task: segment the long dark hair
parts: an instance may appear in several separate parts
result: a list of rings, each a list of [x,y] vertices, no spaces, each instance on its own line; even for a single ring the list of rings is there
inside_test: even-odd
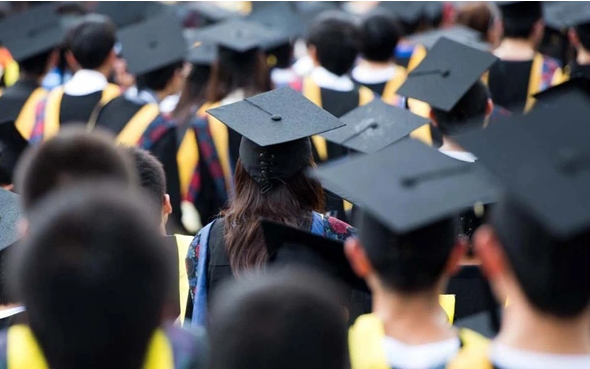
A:
[[[257,49],[255,49],[241,53],[236,52],[223,47],[219,47],[218,59],[213,66],[211,76],[207,88],[207,102],[217,102],[222,100],[234,91],[240,88],[244,88],[247,96],[251,96],[268,91],[272,88],[269,70],[263,54]]]
[[[184,122],[189,116],[193,108],[197,108],[203,105],[206,101],[206,89],[211,73],[212,67],[209,65],[199,65],[193,64],[191,73],[187,79],[177,104],[172,114],[177,122]]]
[[[287,179],[283,183],[277,182],[271,190],[262,195],[259,184],[253,180],[243,167],[241,161],[238,160],[235,173],[235,192],[232,196],[228,210],[221,212],[225,219],[224,232],[225,245],[234,275],[238,275],[246,269],[259,268],[266,262],[267,255],[263,235],[259,225],[259,219],[264,218],[305,230],[311,226],[312,218],[312,211],[322,211],[324,206],[324,199],[323,188],[319,182],[306,176],[302,171]],[[312,157],[310,159],[309,165],[314,165]]]

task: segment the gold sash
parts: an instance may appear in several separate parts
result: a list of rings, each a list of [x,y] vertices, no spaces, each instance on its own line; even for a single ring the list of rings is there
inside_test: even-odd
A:
[[[22,136],[24,138],[28,140],[29,139],[34,128],[35,121],[36,117],[36,107],[38,103],[48,95],[48,93],[44,88],[38,87],[32,92],[21,109],[21,110],[15,122],[15,126]]]

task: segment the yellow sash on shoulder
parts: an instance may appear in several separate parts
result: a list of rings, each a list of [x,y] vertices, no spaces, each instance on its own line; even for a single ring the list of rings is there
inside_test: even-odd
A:
[[[193,236],[181,235],[175,235],[175,238],[178,251],[179,275],[179,289],[180,315],[179,320],[180,326],[183,326],[185,318],[187,301],[188,301],[189,289],[188,276],[186,268],[186,263],[185,261],[188,250],[193,239]]]
[[[141,107],[134,115],[117,136],[117,143],[120,144],[130,146],[136,146],[140,140],[145,131],[158,115],[160,111],[158,104],[154,103],[150,103]]]
[[[382,95],[382,101],[389,103],[393,103],[396,93],[400,86],[403,84],[407,77],[407,72],[405,68],[396,65],[394,74],[393,78],[388,81],[385,86]]]
[[[199,161],[199,153],[198,144],[194,130],[189,128],[186,131],[179,147],[177,154],[177,161],[179,173],[181,196],[183,200],[187,198],[191,180]]]
[[[7,364],[8,369],[49,369],[43,354],[32,332],[28,326],[24,325],[14,325],[9,328],[7,335]],[[149,344],[145,362],[143,368],[146,369],[174,369],[174,361],[172,347],[164,331],[158,329],[154,334]]]
[[[212,136],[224,175],[229,192],[232,181],[232,174],[229,153],[229,133],[226,125],[210,115],[206,114],[206,111],[220,106],[220,102],[213,103],[206,103],[201,107],[197,113],[198,116],[207,116],[209,128]]]
[[[36,107],[38,103],[48,95],[48,92],[44,89],[38,86],[31,94],[26,101],[21,110],[15,122],[15,126],[19,132],[27,141],[30,137],[34,127],[36,116]]]

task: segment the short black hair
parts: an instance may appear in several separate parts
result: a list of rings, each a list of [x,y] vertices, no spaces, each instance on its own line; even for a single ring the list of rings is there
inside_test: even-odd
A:
[[[109,55],[113,50],[116,40],[116,26],[106,17],[99,16],[95,14],[91,14],[86,17],[86,19],[77,24],[68,31],[65,44],[67,49],[71,52],[80,66],[84,69],[96,69],[103,65]]]
[[[400,38],[401,30],[394,16],[385,12],[370,13],[363,21],[360,27],[361,42],[360,43],[360,50],[361,54],[366,60],[379,62],[391,60],[394,56],[394,52]]]
[[[478,80],[465,94],[453,108],[448,112],[432,107],[431,110],[438,125],[438,129],[445,135],[450,135],[468,127],[483,127],[486,120],[485,116],[488,100],[490,98],[488,90],[484,83]]]
[[[586,24],[582,24],[575,27],[575,31],[582,46],[585,50],[590,50],[590,23],[584,23]]]
[[[330,10],[322,13],[313,20],[308,29],[306,37],[308,44],[315,46],[319,64],[330,72],[340,76],[346,74],[352,67],[358,54],[359,38],[359,32],[357,27],[348,15],[340,11],[334,11]]]
[[[502,15],[503,25],[504,29],[503,36],[509,38],[529,38],[532,32],[534,25],[543,18],[542,11],[542,4],[538,1],[522,1],[507,5],[500,6],[500,10]]]
[[[21,197],[23,207],[26,213],[40,200],[53,190],[85,180],[101,180],[106,179],[119,182],[124,185],[135,185],[137,176],[131,160],[122,148],[116,146],[114,137],[109,133],[99,130],[89,133],[82,127],[69,127],[61,130],[57,136],[43,143],[39,147],[29,149],[23,156],[16,169],[15,180],[17,190]]]
[[[175,72],[183,68],[184,63],[185,62],[181,60],[167,65],[153,71],[137,76],[137,84],[139,89],[143,89],[147,88],[155,91],[159,91],[164,90],[174,75]]]
[[[580,314],[590,306],[590,269],[587,264],[590,259],[590,228],[570,240],[560,240],[550,234],[542,225],[523,210],[519,202],[509,197],[507,197],[497,203],[492,211],[491,223],[495,230],[503,246],[505,253],[522,289],[530,304],[541,312],[563,318],[573,317]]]
[[[458,232],[458,219],[451,217],[424,226],[405,234],[398,234],[392,231],[366,211],[361,211],[358,219],[360,239],[370,262],[383,286],[390,290],[405,293],[416,293],[426,291],[434,287],[441,278],[450,255],[456,243]]]
[[[49,367],[62,368],[140,368],[144,361],[149,341],[160,324],[168,295],[167,289],[172,283],[174,261],[157,232],[156,220],[139,195],[117,185],[88,183],[73,189],[63,189],[49,196],[37,206],[29,218],[29,234],[12,257],[11,274],[16,294],[26,306],[29,325],[43,352]]]
[[[218,292],[213,300],[210,329],[212,369],[248,369],[252,368],[281,369],[340,369],[349,367],[348,360],[347,328],[344,310],[339,299],[333,292],[337,289],[321,276],[314,273],[288,268],[281,271],[233,282]]]
[[[36,77],[41,77],[45,75],[48,71],[48,63],[51,56],[55,49],[52,49],[42,53],[26,59],[19,62],[19,67],[21,71],[29,75]]]
[[[136,147],[128,147],[127,150],[131,157],[135,165],[141,187],[145,190],[156,210],[160,212],[162,208],[162,202],[167,190],[166,189],[166,178],[163,165],[157,158],[147,151]]]

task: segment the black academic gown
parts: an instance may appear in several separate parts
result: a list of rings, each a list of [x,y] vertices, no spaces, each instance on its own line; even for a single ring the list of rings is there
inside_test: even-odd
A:
[[[167,185],[167,189],[173,209],[172,217],[174,222],[171,226],[172,232],[177,231],[181,228],[181,204],[180,185],[176,154],[177,154],[177,144],[176,129],[169,129],[164,135],[149,147],[149,151],[161,161],[165,170]],[[112,100],[103,107],[98,115],[95,126],[110,130],[117,136],[127,124],[146,103],[137,99],[132,100],[122,95]]]
[[[25,80],[21,79],[12,86],[5,89],[0,97],[0,121],[12,120],[16,120],[25,104],[31,95],[40,86],[35,80]]]
[[[528,95],[529,82],[533,61],[512,61],[498,60],[489,70],[488,86],[492,98],[495,104],[499,105],[508,109],[513,112],[518,113],[524,111]]]
[[[63,95],[60,107],[60,125],[63,126],[75,123],[85,123],[89,121],[94,110],[99,103],[103,94],[102,90],[86,95],[76,96],[65,94]]]

